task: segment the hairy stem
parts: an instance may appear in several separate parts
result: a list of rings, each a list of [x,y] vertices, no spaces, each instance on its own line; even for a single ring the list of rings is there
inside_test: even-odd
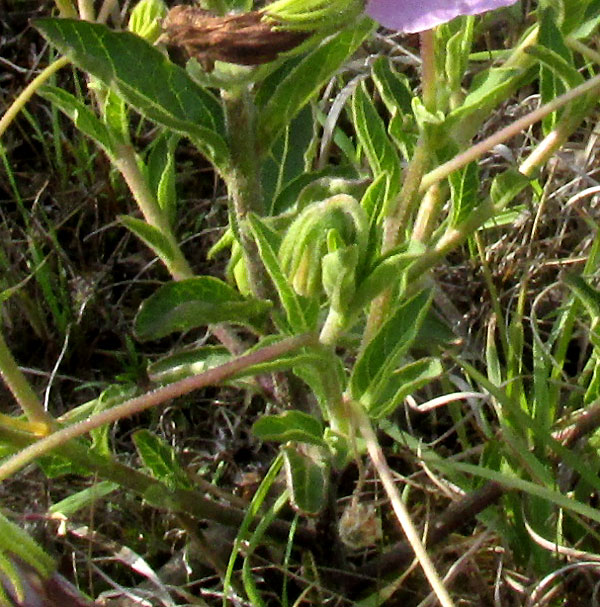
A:
[[[259,256],[258,248],[246,225],[245,219],[250,212],[263,215],[263,205],[260,175],[260,158],[256,137],[256,120],[254,103],[246,89],[234,91],[223,91],[222,96],[225,111],[228,139],[231,156],[231,167],[225,177],[229,191],[230,219],[232,228],[242,248],[251,288],[255,296],[262,299],[270,299],[272,294],[272,287]]]

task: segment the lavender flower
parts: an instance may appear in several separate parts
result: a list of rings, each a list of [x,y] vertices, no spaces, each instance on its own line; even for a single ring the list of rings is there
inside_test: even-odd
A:
[[[368,0],[366,12],[372,18],[388,28],[408,33],[413,33],[423,31],[450,20],[460,15],[472,15],[496,9],[507,5],[514,4],[515,0]]]

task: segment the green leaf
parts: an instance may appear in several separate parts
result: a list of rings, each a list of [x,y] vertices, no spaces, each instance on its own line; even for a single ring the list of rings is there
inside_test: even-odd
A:
[[[269,520],[271,516],[276,510],[276,506],[279,502],[279,497],[274,505],[265,514],[259,510],[276,480],[283,463],[283,457],[280,453],[272,463],[247,507],[245,510],[245,516],[237,532],[230,555],[226,571],[223,579],[224,596],[228,596],[235,563],[242,547],[242,542],[250,541],[247,545],[248,548],[253,539],[259,537],[263,526],[263,521]],[[261,517],[255,528],[253,533],[251,527],[260,511]],[[284,490],[283,494],[288,494]]]
[[[312,113],[308,105],[284,129],[270,150],[262,165],[261,172],[261,178],[264,199],[272,204],[285,186],[298,177],[305,174],[304,155],[312,139],[313,131]],[[278,213],[269,208],[267,215],[273,215]]]
[[[397,73],[389,58],[382,56],[378,56],[372,66],[372,75],[373,81],[388,111],[392,115],[397,113],[412,114],[412,96],[409,80],[405,75]]]
[[[388,57],[378,57],[372,66],[372,75],[373,81],[390,115],[387,125],[387,131],[401,153],[407,161],[412,157],[414,148],[418,135],[412,108],[412,95],[408,78],[404,75],[396,72]]]
[[[107,126],[111,130],[114,139],[126,145],[131,145],[130,132],[129,110],[123,98],[111,89],[107,89],[101,85],[104,98],[104,106],[103,108],[104,120]]]
[[[271,305],[267,302],[251,298],[245,298],[234,289],[219,279],[207,275],[165,284],[142,304],[135,319],[135,331],[140,340],[157,339],[176,331],[185,331],[212,323],[227,322],[252,325],[256,322],[260,323]]]
[[[597,0],[576,0],[575,5],[570,2],[569,9],[569,13],[565,17],[565,21],[563,25],[563,31],[574,38],[579,40],[588,38],[600,25],[600,13]]]
[[[266,101],[259,114],[257,139],[261,142],[263,149],[268,150],[284,128],[290,123],[293,118],[337,71],[375,27],[370,19],[362,18],[353,28],[345,29],[331,37],[298,61],[291,70],[288,65],[284,66],[289,70],[270,95],[266,96]],[[260,88],[257,94],[261,97]]]
[[[155,194],[160,207],[169,219],[170,225],[174,225],[176,217],[176,211],[177,197],[175,184],[176,180],[175,167],[175,150],[179,141],[180,137],[171,133],[163,133],[153,145],[148,160],[148,179]]]
[[[383,121],[377,112],[369,96],[366,92],[363,84],[356,89],[352,99],[352,116],[358,139],[365,152],[375,179],[382,173],[387,173],[389,179],[386,194],[386,203],[394,198],[400,188],[401,180],[401,168],[400,161],[395,147],[387,134]]]
[[[94,415],[120,404],[133,397],[137,394],[137,388],[135,385],[126,383],[116,383],[103,390],[99,397],[90,403],[92,407],[89,415]],[[105,457],[112,457],[111,427],[109,423],[89,431],[92,441],[90,449],[98,455]],[[75,420],[70,420],[71,424]]]
[[[480,185],[478,165],[473,161],[458,171],[454,171],[449,177],[449,181],[452,195],[452,210],[450,223],[452,227],[455,227],[467,218],[470,213],[477,205],[479,200],[478,195]]]
[[[296,294],[283,272],[268,236],[268,228],[255,214],[248,214],[248,221],[258,247],[262,261],[277,290],[282,305],[285,311],[289,325],[293,332],[304,332],[312,329],[316,321],[313,306],[306,306],[308,299],[302,298]]]
[[[539,84],[542,104],[548,103],[571,88],[581,84],[584,80],[574,63],[572,54],[567,45],[557,21],[556,10],[550,6],[541,6],[539,12],[539,26],[538,45],[527,49],[528,54],[535,56],[540,61]],[[548,134],[556,125],[565,111],[573,112],[575,108],[571,107],[554,112],[543,119],[544,134]],[[575,106],[585,103],[585,97],[574,101]]]
[[[231,360],[232,356],[230,352],[225,348],[220,346],[206,346],[178,353],[160,359],[148,365],[147,372],[149,378],[152,382],[165,383],[176,381],[185,377],[202,373],[211,368],[219,366]]]
[[[402,356],[412,344],[422,323],[430,303],[430,292],[426,290],[402,303],[382,326],[358,358],[354,366],[350,380],[350,388],[353,399],[359,400],[368,408],[377,400],[390,379]]]
[[[403,277],[403,271],[414,261],[422,255],[424,248],[420,243],[411,243],[408,250],[388,256],[378,261],[370,272],[360,283],[357,287],[354,297],[351,303],[352,312],[357,313],[370,302],[386,288],[394,288]]]
[[[357,437],[352,438],[334,431],[330,427],[326,427],[323,434],[323,437],[327,444],[331,457],[331,465],[336,470],[344,470],[350,461],[352,461],[356,452],[354,446],[359,453],[363,453],[367,450],[364,444],[364,439]]]
[[[469,60],[469,56],[472,48],[473,33],[475,20],[471,15],[460,20],[460,25],[457,21],[456,31],[452,34],[452,23],[448,24],[444,29],[440,28],[439,32],[447,32],[445,43],[445,71],[448,84],[448,95],[452,92],[459,93],[460,89]]]
[[[438,377],[443,373],[443,368],[438,358],[424,358],[406,365],[394,371],[387,388],[379,399],[369,405],[368,412],[371,418],[378,419],[391,414],[396,408],[402,404],[405,398]]]
[[[579,275],[572,273],[565,273],[562,278],[563,282],[566,284],[585,307],[593,323],[596,323],[600,317],[600,291],[594,288]]]
[[[316,149],[318,144],[323,144],[327,141],[321,134],[320,129],[316,126],[322,127],[327,133],[333,128],[331,139],[339,151],[340,157],[338,161],[341,167],[347,163],[354,168],[355,172],[360,169],[360,161],[357,154],[354,138],[346,134],[339,123],[342,113],[343,107],[332,107],[328,114],[322,111],[318,105],[313,104],[313,112],[316,118],[316,122],[313,129],[313,146],[309,149],[315,153],[306,157],[308,166],[311,166],[317,162],[317,151],[319,151],[319,162],[325,161],[323,154],[327,153],[327,148],[319,150]],[[345,102],[346,89],[337,97]],[[333,106],[337,105],[334,100]],[[352,93],[348,89],[348,94]],[[354,83],[350,86],[354,87]]]
[[[167,237],[158,229],[141,219],[123,215],[118,217],[119,221],[122,223],[148,246],[162,260],[168,265],[177,256]]]
[[[533,59],[519,68],[492,68],[477,75],[473,80],[470,92],[460,105],[448,115],[444,128],[450,133],[456,127],[458,141],[465,141],[478,129],[481,122],[489,117],[495,107],[504,101],[520,86],[533,79],[536,71],[532,69]]]
[[[366,261],[371,262],[378,257],[382,238],[382,231],[379,226],[381,222],[382,217],[381,213],[387,197],[389,179],[387,173],[382,173],[371,182],[360,201],[361,205],[365,211],[369,220],[369,234]]]
[[[70,517],[85,508],[92,505],[97,501],[108,495],[119,488],[118,484],[108,481],[101,481],[84,490],[78,492],[54,504],[49,508],[49,512],[53,514],[59,513],[67,517]]]
[[[23,562],[28,564],[45,577],[50,576],[56,569],[56,564],[52,558],[23,530],[7,518],[0,511],[0,555],[9,555],[11,553],[20,558]],[[5,571],[2,567],[5,563],[0,562],[0,571],[3,575]],[[34,596],[32,605],[37,601]]]
[[[179,464],[176,456],[172,448],[167,442],[148,430],[143,429],[135,432],[133,435],[133,441],[144,466],[149,470],[152,476],[164,483],[171,490],[179,488],[183,489],[190,488],[191,484],[186,474]]]
[[[356,286],[355,284],[356,270],[358,262],[358,249],[356,245],[343,247],[325,255],[322,260],[322,280],[324,289],[328,297],[331,308],[338,313],[343,314],[347,311],[354,295]]]
[[[307,443],[319,446],[326,446],[326,442],[323,438],[323,427],[320,421],[312,416],[297,410],[292,410],[276,415],[269,415],[263,416],[256,421],[252,428],[252,432],[259,438],[264,441],[270,441],[283,442],[294,441]]]
[[[600,513],[597,508],[582,503],[553,489],[497,471],[471,464],[455,461],[424,458],[433,466],[446,472],[457,471],[500,483],[504,488],[517,490],[531,496],[537,496],[565,510],[573,512],[600,523]]]
[[[309,386],[317,401],[324,417],[330,416],[330,403],[332,399],[332,394],[341,394],[346,381],[346,375],[343,363],[341,357],[333,354],[333,350],[322,351],[320,357],[306,364],[299,364],[293,367],[293,373]],[[323,369],[327,369],[327,373],[323,373]]]
[[[71,94],[57,87],[47,85],[38,90],[38,94],[51,103],[71,119],[76,127],[83,133],[95,141],[106,153],[110,157],[114,157],[115,151],[115,140],[107,126],[97,117],[93,110]]]
[[[481,226],[480,230],[496,229],[499,227],[512,226],[523,216],[528,212],[528,207],[524,204],[519,204],[494,215],[495,216],[487,221]]]
[[[566,51],[567,59],[555,51],[540,45],[528,48],[527,52],[541,62],[540,87],[543,94],[542,101],[548,103],[560,95],[584,82],[584,78],[573,64],[568,50]],[[544,129],[546,133],[556,126],[560,115],[565,109],[554,113],[544,118]],[[568,109],[570,113],[578,110],[586,101],[586,96],[574,100]]]
[[[327,467],[307,455],[299,452],[296,448],[289,446],[282,449],[284,464],[288,486],[291,494],[291,499],[293,507],[304,515],[315,516],[323,509],[327,501],[327,495],[328,479],[326,475]]]
[[[187,137],[224,173],[229,163],[228,147],[222,135],[225,131],[222,107],[216,98],[193,81],[182,68],[172,63],[157,49],[143,39],[129,32],[115,32],[100,24],[68,19],[43,19],[35,21],[36,28],[62,53],[71,59],[77,66],[93,75],[115,91],[129,104],[138,110],[142,115]]]
[[[287,212],[300,211],[313,202],[325,199],[341,193],[360,198],[360,191],[364,189],[364,180],[358,180],[356,171],[351,167],[328,166],[324,170],[303,173],[288,183],[279,193],[273,202],[271,214],[276,215]]]
[[[510,169],[495,177],[490,188],[490,197],[497,210],[502,210],[522,191],[531,184],[530,179],[515,169]]]
[[[93,473],[89,469],[75,461],[74,459],[68,459],[64,456],[52,454],[40,457],[36,462],[46,477],[50,479],[57,478],[69,474],[73,475],[88,476]]]

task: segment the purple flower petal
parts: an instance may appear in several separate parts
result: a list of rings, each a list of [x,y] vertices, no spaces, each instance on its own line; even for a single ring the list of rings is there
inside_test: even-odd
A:
[[[515,3],[516,0],[368,0],[366,12],[372,18],[387,28],[407,33],[413,33],[430,29],[435,26],[448,21],[460,15],[472,15],[495,9]]]

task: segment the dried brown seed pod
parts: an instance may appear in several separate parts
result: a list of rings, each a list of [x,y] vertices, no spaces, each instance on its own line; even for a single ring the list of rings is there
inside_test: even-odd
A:
[[[276,24],[263,20],[264,13],[258,11],[222,16],[217,16],[208,11],[196,7],[179,5],[172,8],[163,22],[164,33],[160,40],[165,43],[182,47],[191,57],[195,57],[207,71],[212,71],[215,60],[249,66],[262,64],[275,60],[279,53],[291,50],[303,42],[308,36],[308,32],[289,31],[277,28]]]

